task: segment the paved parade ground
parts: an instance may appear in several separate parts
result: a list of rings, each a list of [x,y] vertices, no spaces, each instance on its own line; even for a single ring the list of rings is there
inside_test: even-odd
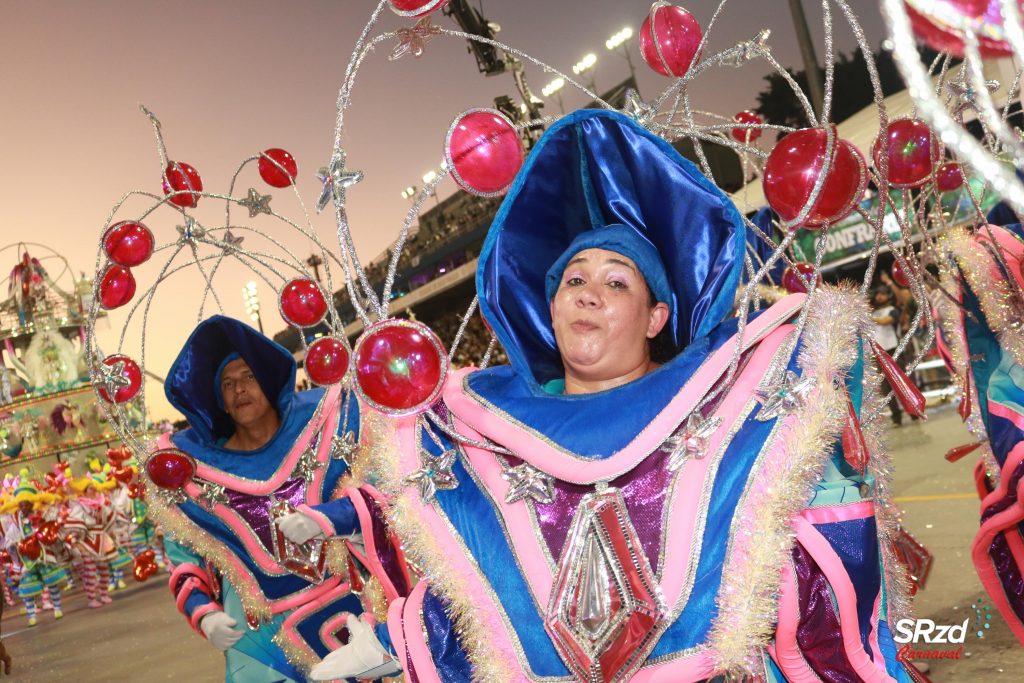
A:
[[[193,632],[175,609],[163,573],[143,584],[133,584],[116,595],[112,605],[98,610],[88,610],[78,589],[65,597],[65,618],[55,623],[50,612],[43,614],[37,627],[30,629],[16,608],[7,608],[2,623],[3,641],[15,664],[10,680],[31,682],[74,681],[85,683],[105,681],[217,681],[223,678],[223,657]],[[935,564],[926,589],[917,598],[917,616],[930,618],[939,624],[959,624],[968,618],[974,621],[977,607],[984,617],[988,603],[970,561],[969,550],[978,520],[978,503],[972,484],[973,459],[968,458],[951,465],[942,458],[949,447],[968,442],[968,435],[951,405],[932,410],[928,423],[910,423],[889,433],[896,470],[895,492],[907,528],[935,554]],[[1024,666],[1024,652],[993,608],[984,639],[968,632],[961,660],[932,662],[928,676],[936,683],[950,681],[1017,681]],[[918,645],[922,649],[941,647]]]

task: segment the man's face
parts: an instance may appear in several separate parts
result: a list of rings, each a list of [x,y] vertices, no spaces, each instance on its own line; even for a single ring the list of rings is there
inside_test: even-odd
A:
[[[249,367],[243,359],[236,359],[226,365],[221,375],[220,389],[226,411],[235,423],[241,425],[253,425],[266,418],[274,409],[270,404]]]

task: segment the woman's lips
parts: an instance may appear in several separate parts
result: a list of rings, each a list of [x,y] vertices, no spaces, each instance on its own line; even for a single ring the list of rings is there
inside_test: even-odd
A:
[[[599,327],[596,324],[585,320],[578,320],[573,322],[570,326],[573,331],[579,333],[584,333],[595,330]]]

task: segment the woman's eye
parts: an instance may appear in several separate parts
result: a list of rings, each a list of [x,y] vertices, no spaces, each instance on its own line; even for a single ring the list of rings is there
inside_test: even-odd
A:
[[[628,289],[628,284],[624,282],[617,280],[613,280],[609,282],[609,286],[615,289]]]
[[[579,286],[585,283],[581,277],[575,276],[570,278],[566,281],[566,285],[571,286]]]

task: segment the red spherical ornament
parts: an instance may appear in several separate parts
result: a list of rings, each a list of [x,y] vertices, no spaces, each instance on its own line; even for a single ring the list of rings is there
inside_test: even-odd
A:
[[[447,4],[448,0],[389,0],[392,11],[399,16],[414,17],[423,16],[440,8]]]
[[[641,54],[646,63],[659,74],[672,77],[681,77],[686,74],[692,64],[698,56],[703,34],[700,25],[690,12],[682,8],[659,0],[653,3],[649,12],[640,29],[639,40]]]
[[[418,322],[402,320],[387,320],[370,327],[358,341],[353,352],[356,376],[356,388],[364,399],[373,407],[383,412],[399,415],[421,411],[429,406],[440,393],[448,368],[447,356],[440,341],[430,328]]]
[[[113,467],[110,472],[111,477],[120,483],[126,485],[130,484],[135,473],[133,467]]]
[[[171,161],[165,169],[165,176],[163,182],[163,189],[165,196],[175,192],[183,192],[168,200],[179,207],[190,208],[197,206],[203,186],[202,179],[194,167],[185,163]]]
[[[891,269],[891,277],[895,283],[904,288],[910,288],[910,278],[898,260],[893,262]]]
[[[60,525],[55,521],[45,521],[40,526],[38,532],[39,541],[44,545],[51,546],[55,544],[59,538]]]
[[[111,265],[106,269],[101,277],[99,291],[101,307],[107,310],[112,310],[129,303],[136,291],[136,280],[128,268],[118,265]]]
[[[133,576],[137,582],[143,582],[158,572],[158,568],[154,561],[145,559],[141,555],[133,560]]]
[[[42,553],[42,549],[36,534],[32,534],[16,544],[19,554],[24,559],[33,560],[38,560]]]
[[[139,480],[128,485],[127,493],[130,498],[135,499],[143,499],[145,494],[144,484]]]
[[[196,469],[196,462],[192,457],[176,449],[165,449],[154,452],[147,460],[145,466],[147,474],[154,484],[161,488],[168,489],[178,489],[185,485],[194,476]]]
[[[963,173],[959,164],[952,162],[947,162],[938,168],[936,172],[935,187],[940,193],[953,191],[962,187],[964,180]]]
[[[913,33],[921,40],[937,51],[950,53],[958,57],[964,56],[964,38],[967,28],[973,29],[977,36],[979,51],[983,57],[997,57],[1010,55],[1012,51],[1007,39],[1001,9],[1001,0],[904,0]],[[1024,0],[1018,0],[1018,7],[1024,11]]]
[[[770,206],[791,229],[801,227],[814,228],[840,220],[850,213],[863,194],[866,181],[866,165],[859,151],[850,143],[835,136],[830,155],[827,131],[819,128],[809,128],[796,131],[787,135],[776,144],[766,161],[763,179],[765,196]],[[812,197],[816,183],[823,172],[827,172],[816,197]]]
[[[119,378],[108,383],[101,380],[97,382],[97,388],[102,398],[107,401],[111,401],[107,384],[114,388],[113,402],[118,403],[126,402],[135,396],[141,388],[142,380],[142,371],[136,362],[127,356],[116,354],[105,358],[102,362],[105,367],[113,368],[113,378]]]
[[[336,384],[343,379],[348,369],[349,359],[349,353],[344,342],[332,337],[324,337],[313,342],[309,347],[306,354],[304,364],[305,371],[311,382],[319,386],[326,386]]]
[[[888,160],[888,179],[892,187],[901,189],[918,187],[929,180],[933,169],[940,159],[940,147],[936,138],[926,124],[916,119],[905,118],[891,121],[885,134],[876,139],[872,151],[875,168],[879,170],[883,153]]]
[[[272,148],[264,151],[261,155],[258,162],[258,170],[262,179],[271,186],[278,188],[285,188],[293,184],[297,175],[297,164],[293,156],[285,150],[278,148]]]
[[[313,326],[322,321],[327,311],[327,305],[325,297],[318,284],[313,279],[299,278],[289,281],[282,289],[279,299],[279,306],[280,312],[285,321],[294,326],[300,328]]]
[[[748,144],[756,140],[761,136],[762,132],[761,128],[733,128],[730,135],[738,142]],[[746,110],[740,112],[733,117],[734,121],[741,124],[756,125],[764,124],[763,118],[754,112]]]
[[[105,252],[110,260],[116,264],[127,267],[137,266],[148,260],[153,253],[155,241],[152,233],[144,224],[134,221],[121,221],[109,227],[105,232],[102,239]]]
[[[788,291],[792,293],[807,293],[807,284],[815,271],[813,264],[804,262],[796,262],[793,267],[787,267],[784,271],[781,280],[783,287]],[[819,273],[816,278],[818,286],[822,283],[822,279]]]
[[[444,153],[447,165],[455,181],[466,191],[481,196],[498,196],[505,193],[523,164],[524,154],[522,143],[514,125],[503,114],[493,109],[472,109],[458,116],[451,125],[446,138]]]

